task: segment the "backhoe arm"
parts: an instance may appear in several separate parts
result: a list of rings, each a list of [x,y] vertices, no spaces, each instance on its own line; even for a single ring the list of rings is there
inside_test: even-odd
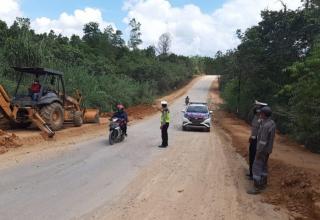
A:
[[[19,106],[12,106],[11,104],[11,100],[10,98],[5,90],[1,84],[0,87],[0,108],[2,111],[5,117],[12,121],[16,121],[17,113],[19,109]],[[27,108],[26,108],[28,112],[28,116],[31,121],[42,131],[46,133],[50,138],[54,136],[54,134],[55,134],[41,117],[37,112],[36,110],[30,107],[29,107]]]
[[[0,87],[0,108],[4,114],[5,117],[11,120],[15,120],[17,115],[18,107],[14,106],[11,109],[11,100],[5,90],[1,84]]]
[[[35,111],[35,110],[31,108],[27,108],[28,112],[28,116],[30,119],[39,129],[47,134],[49,138],[52,138],[55,134],[55,132],[51,130],[51,129],[47,124],[42,118],[39,114],[39,113]]]

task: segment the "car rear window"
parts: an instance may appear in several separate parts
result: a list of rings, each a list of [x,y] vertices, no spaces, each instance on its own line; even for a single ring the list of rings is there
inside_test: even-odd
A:
[[[206,106],[190,106],[187,108],[187,112],[200,113],[208,113],[208,110]]]

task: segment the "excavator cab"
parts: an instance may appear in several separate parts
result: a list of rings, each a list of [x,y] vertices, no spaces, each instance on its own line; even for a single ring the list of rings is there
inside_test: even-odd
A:
[[[25,68],[13,67],[17,72],[18,76],[18,80],[14,95],[13,96],[12,103],[20,106],[21,107],[40,107],[40,108],[44,105],[51,104],[52,102],[56,102],[64,104],[65,90],[63,78],[63,73],[56,71],[44,68]]]
[[[16,127],[23,127],[25,128],[31,125],[32,121],[30,117],[30,110],[37,112],[50,128],[54,131],[62,128],[64,120],[64,109],[63,109],[65,93],[65,89],[63,79],[63,74],[60,72],[44,68],[28,68],[14,67],[14,69],[17,73],[18,77],[17,85],[11,103],[14,106],[19,106],[14,123]]]

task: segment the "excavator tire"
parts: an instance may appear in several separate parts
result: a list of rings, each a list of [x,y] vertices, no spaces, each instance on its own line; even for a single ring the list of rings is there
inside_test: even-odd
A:
[[[55,131],[59,130],[63,127],[64,119],[64,111],[62,105],[56,102],[55,102],[48,105],[43,106],[40,111],[40,114],[43,119],[53,131]]]
[[[82,126],[83,122],[83,115],[81,111],[76,111],[74,114],[74,116],[73,121],[75,126],[78,127]]]

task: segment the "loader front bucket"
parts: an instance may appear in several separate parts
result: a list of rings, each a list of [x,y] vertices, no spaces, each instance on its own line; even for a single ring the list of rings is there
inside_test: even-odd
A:
[[[97,109],[85,109],[83,113],[84,124],[85,123],[99,123],[100,121],[100,114],[99,116],[100,111]]]

